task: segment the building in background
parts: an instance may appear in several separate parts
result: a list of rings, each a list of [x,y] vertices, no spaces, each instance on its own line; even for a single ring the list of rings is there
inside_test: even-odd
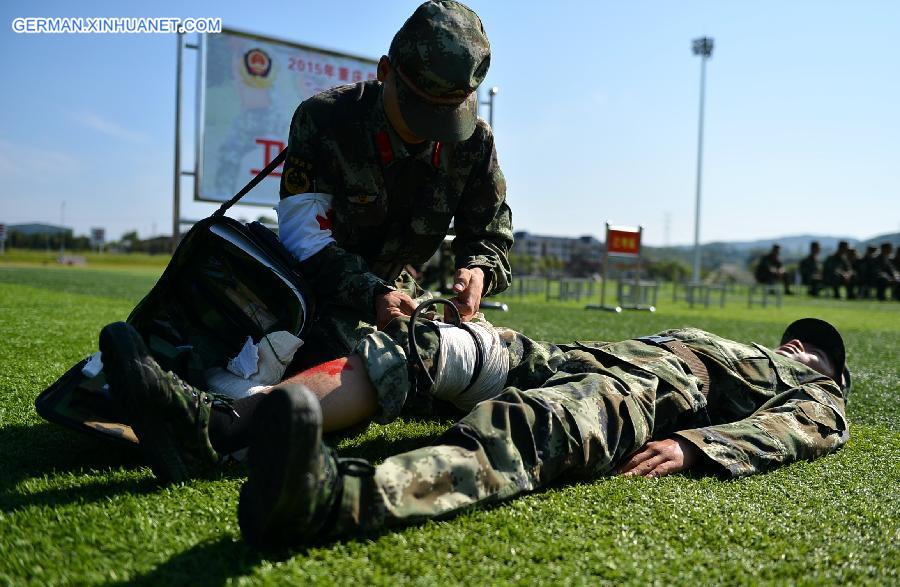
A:
[[[596,273],[601,269],[603,257],[603,243],[592,236],[570,237],[539,235],[521,231],[514,234],[515,242],[511,254],[523,265],[519,269],[518,273],[546,273],[551,272],[579,276],[587,276]]]
[[[514,233],[515,243],[512,250],[514,254],[528,255],[536,259],[552,257],[564,263],[579,259],[601,262],[603,254],[603,243],[589,235],[578,237],[567,237],[540,235],[533,234],[523,231]]]
[[[7,226],[8,233],[17,233],[27,237],[36,236],[57,236],[64,233],[68,239],[73,236],[73,230],[72,228],[40,223],[24,223],[22,224],[11,224]]]

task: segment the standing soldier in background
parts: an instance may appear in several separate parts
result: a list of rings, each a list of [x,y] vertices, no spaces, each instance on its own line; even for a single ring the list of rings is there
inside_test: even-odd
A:
[[[799,264],[799,270],[802,284],[808,287],[809,296],[817,297],[822,284],[823,274],[822,262],[817,259],[821,249],[819,241],[812,241],[810,244],[810,251],[808,256],[803,258]]]
[[[482,297],[506,290],[511,277],[508,252],[512,244],[511,215],[505,199],[506,185],[498,164],[491,127],[476,117],[476,90],[487,73],[491,57],[490,46],[479,16],[461,3],[444,0],[422,3],[396,34],[387,55],[380,57],[376,80],[331,89],[301,103],[291,123],[278,212],[280,239],[300,262],[300,271],[311,283],[318,299],[317,316],[290,371],[351,353],[360,340],[395,317],[412,314],[422,290],[404,270],[405,265],[420,266],[440,247],[453,221],[456,235],[452,247],[455,255],[454,300],[464,320],[470,320],[478,310]]]
[[[791,296],[793,293],[790,288],[790,280],[788,274],[786,273],[780,260],[780,245],[773,244],[770,252],[762,257],[760,259],[755,271],[755,278],[758,283],[766,285],[771,285],[777,283],[782,283],[784,287],[784,293]]]
[[[848,241],[840,241],[837,250],[833,254],[826,258],[824,265],[824,275],[825,283],[833,288],[834,296],[836,299],[840,299],[840,286],[844,286],[847,294],[847,299],[855,299],[855,294],[853,289],[854,273],[852,265],[850,260],[849,245]]]

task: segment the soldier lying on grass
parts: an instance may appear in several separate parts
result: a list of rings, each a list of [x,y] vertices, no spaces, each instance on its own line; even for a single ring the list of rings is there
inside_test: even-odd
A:
[[[851,385],[841,336],[830,324],[810,317],[790,324],[775,351],[757,344],[742,344],[693,328],[666,331],[658,335],[617,342],[556,345],[534,341],[515,331],[473,323],[464,328],[415,318],[394,320],[387,329],[368,336],[351,356],[321,365],[230,407],[157,367],[137,332],[123,322],[110,325],[101,332],[100,341],[111,391],[123,404],[156,475],[163,480],[181,480],[210,471],[220,460],[220,455],[249,440],[249,478],[242,488],[238,514],[244,539],[256,545],[298,545],[320,538],[411,524],[494,503],[545,487],[559,480],[588,479],[616,473],[656,477],[688,470],[730,476],[752,475],[796,460],[816,458],[842,447],[849,435],[844,404]],[[369,419],[390,420],[413,394],[426,394],[472,410],[430,446],[390,457],[376,467],[364,460],[339,458],[322,440],[322,433]]]

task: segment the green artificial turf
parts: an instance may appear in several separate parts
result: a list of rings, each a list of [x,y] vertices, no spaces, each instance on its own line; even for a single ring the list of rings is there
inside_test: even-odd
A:
[[[734,481],[678,476],[658,480],[607,478],[584,484],[561,486],[489,509],[413,528],[295,551],[258,553],[241,542],[235,514],[243,470],[232,466],[218,479],[160,488],[136,452],[43,423],[33,410],[34,397],[74,363],[96,349],[97,332],[107,322],[123,319],[156,279],[159,268],[110,269],[0,266],[0,583],[104,583],[111,582],[217,584],[232,582],[348,584],[595,584],[600,583],[727,584],[898,584],[900,553],[900,304],[790,298],[779,308],[746,308],[746,296],[732,296],[726,308],[690,308],[662,294],[659,312],[614,314],[583,310],[583,302],[544,302],[540,296],[504,298],[511,312],[487,314],[493,320],[546,340],[613,340],[691,324],[729,337],[774,345],[787,321],[812,314],[833,321],[845,336],[856,384],[849,407],[852,439],[842,451],[817,461],[798,463],[767,474]],[[373,425],[340,441],[341,452],[376,459],[429,442],[446,427],[447,422],[401,421],[385,426]]]

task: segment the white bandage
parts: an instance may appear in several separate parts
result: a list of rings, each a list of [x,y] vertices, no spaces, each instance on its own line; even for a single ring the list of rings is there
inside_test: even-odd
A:
[[[334,240],[331,229],[332,215],[332,195],[321,193],[302,193],[280,200],[277,209],[279,228],[279,238],[284,245],[299,261],[303,261],[317,253]]]
[[[469,411],[482,401],[494,398],[503,390],[509,367],[509,356],[507,348],[494,328],[488,324],[469,323],[468,325],[479,340],[484,353],[482,366],[476,380],[472,382],[477,356],[476,343],[471,333],[465,329],[438,322],[440,343],[435,380],[430,393],[438,398],[449,402],[462,410]]]

